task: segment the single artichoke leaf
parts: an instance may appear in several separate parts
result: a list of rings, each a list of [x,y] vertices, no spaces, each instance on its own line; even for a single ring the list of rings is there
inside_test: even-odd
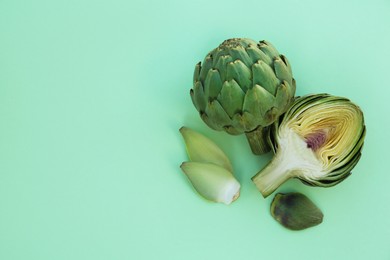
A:
[[[217,61],[215,66],[213,67],[219,71],[221,79],[222,82],[226,81],[227,64],[233,61],[232,57],[229,55],[222,55],[224,56],[220,56]]]
[[[284,80],[292,84],[292,74],[290,73],[288,68],[281,58],[276,58],[274,61],[274,65],[276,76],[276,77],[282,81]]]
[[[229,159],[223,151],[219,148],[215,142],[203,135],[187,127],[181,127],[179,131],[183,137],[184,141],[185,141],[187,153],[190,161],[198,162],[211,163],[218,165],[233,173],[233,169]]]
[[[268,56],[272,58],[272,59],[279,56],[279,54],[275,47],[269,42],[264,40],[259,42],[258,46],[262,52],[263,52]]]
[[[276,89],[280,83],[280,81],[276,76],[272,68],[262,61],[259,61],[252,66],[253,82],[254,85],[257,84],[261,86],[274,96],[275,94]]]
[[[264,120],[265,121],[264,125],[267,126],[273,123],[278,117],[281,113],[281,112],[278,108],[274,107],[272,107],[265,113]]]
[[[291,65],[286,57],[286,55],[285,57],[282,53],[280,56],[280,57],[284,63],[287,67],[288,68],[288,72],[292,75],[292,69]]]
[[[240,188],[240,184],[234,177],[231,172],[220,166],[211,163],[191,162],[184,162],[180,167],[186,175],[190,181],[197,192],[203,197],[208,200],[216,202],[220,202],[225,204],[229,204],[236,200],[239,196]]]
[[[248,46],[252,45],[256,45],[257,43],[257,42],[251,39],[247,38],[241,38],[240,42],[241,44],[245,49],[249,47]]]
[[[292,82],[291,88],[292,86],[291,90],[292,88],[292,93],[294,93],[295,95],[296,89],[296,82],[294,78],[293,77]]]
[[[267,65],[271,65],[272,63],[272,59],[260,50],[257,45],[249,45],[246,49],[246,50],[248,54],[252,59],[252,62],[255,63],[259,61],[260,60],[264,61]]]
[[[274,106],[275,102],[275,97],[261,86],[259,85],[255,85],[254,87],[247,91],[246,95],[245,96],[243,107],[243,111],[246,112],[245,111],[251,114],[255,117],[261,119],[263,119],[267,111],[268,111]]]
[[[220,76],[219,71],[215,69],[210,69],[207,75],[206,79],[204,83],[204,88],[205,96],[209,99],[213,99],[217,98],[217,97],[220,92],[222,88],[222,82]]]
[[[226,112],[221,105],[218,100],[212,100],[214,101],[209,101],[206,106],[206,111],[205,111],[208,117],[213,121],[214,121],[214,125],[217,125],[219,129],[223,129],[224,126],[232,124],[232,120]]]
[[[293,97],[290,92],[290,88],[288,87],[288,83],[289,82],[285,81],[283,83],[278,86],[276,93],[276,98],[275,103],[278,110],[282,112],[286,111],[289,106],[291,102]]]
[[[223,108],[229,116],[231,118],[237,113],[242,111],[242,110],[245,94],[235,80],[228,80],[230,81],[225,81],[222,87],[222,89],[217,99]]]
[[[236,129],[240,129],[240,131],[241,133],[245,132],[249,132],[255,129],[262,121],[257,118],[252,114],[246,111],[242,112],[244,113],[239,113],[234,115],[233,120],[233,127]]]
[[[231,80],[234,79],[238,84],[245,93],[251,86],[252,84],[252,73],[250,69],[241,61],[240,60],[236,60],[236,61],[228,63],[227,66],[227,80]]]
[[[201,82],[199,81],[197,81],[194,86],[192,90],[191,88],[190,94],[193,102],[196,108],[199,112],[204,112],[206,108],[206,98],[205,96],[203,87]]]
[[[199,79],[203,84],[205,80],[209,71],[212,67],[213,61],[212,57],[209,55],[207,56],[206,56],[200,71]]]
[[[196,64],[193,77],[193,84],[195,84],[199,79],[201,67],[201,62],[200,62]]]
[[[296,89],[295,85],[295,81],[293,78],[291,84],[289,82],[285,81],[281,82],[287,87],[290,97],[291,101],[294,101],[295,97],[295,93]]]
[[[205,113],[203,112],[204,113],[200,113],[200,115],[203,121],[211,128],[215,130],[219,131],[223,130],[223,127],[220,125],[219,125],[214,121]]]
[[[323,214],[321,210],[308,198],[304,194],[294,192],[285,194],[280,193],[276,194],[271,204],[271,214],[275,220],[285,227],[292,230],[301,230],[315,226],[323,222]]]
[[[234,126],[228,125],[230,126],[224,126],[224,130],[229,134],[234,135],[238,135],[243,133],[243,130],[240,128],[235,128]]]
[[[213,50],[210,54],[213,58],[213,67],[215,68],[220,61],[218,61],[222,58],[220,57],[226,56],[230,56],[228,50],[219,48],[217,48]]]
[[[232,126],[235,130],[236,131],[240,133],[240,134],[245,133],[246,129],[244,125],[244,122],[242,121],[241,114],[235,114],[232,119]]]
[[[250,58],[248,54],[245,50],[244,47],[240,46],[237,46],[230,49],[230,54],[232,57],[233,61],[240,60],[248,67],[249,67],[252,65],[252,61],[251,56]]]

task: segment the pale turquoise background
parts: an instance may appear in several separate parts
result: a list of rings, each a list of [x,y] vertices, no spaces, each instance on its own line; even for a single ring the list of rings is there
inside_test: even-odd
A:
[[[269,1],[251,0],[243,1],[117,0],[103,1],[81,0],[38,0],[32,1],[0,0],[0,260],[135,259],[250,259],[390,259],[390,191],[389,148],[390,2],[386,0],[346,1]],[[273,220],[268,211],[272,196],[264,200],[249,179],[272,157],[267,155],[260,158],[251,154],[244,136],[231,136],[208,129],[199,118],[189,98],[194,65],[223,40],[232,37],[245,37],[270,40],[292,63],[299,94],[325,92],[348,97],[361,106],[365,113],[368,131],[362,159],[349,179],[332,189],[311,188],[293,180],[282,186],[280,191],[300,191],[309,196],[325,213],[324,221],[320,226],[300,232],[286,230]],[[231,158],[236,174],[242,185],[241,197],[231,206],[210,203],[198,197],[179,168],[181,162],[187,160],[183,143],[178,130],[184,124],[214,139]]]

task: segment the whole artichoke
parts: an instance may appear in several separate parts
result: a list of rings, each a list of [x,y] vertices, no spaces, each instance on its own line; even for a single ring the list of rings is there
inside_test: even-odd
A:
[[[256,42],[250,39],[241,38],[227,39],[218,47],[208,53],[202,65],[200,61],[196,66],[194,73],[193,87],[190,92],[192,100],[202,119],[211,128],[217,130],[223,130],[232,135],[236,135],[245,133],[254,154],[262,154],[271,150],[265,138],[268,132],[268,127],[283,113],[287,110],[293,100],[295,93],[295,80],[293,79],[291,67],[285,56],[279,54],[277,50],[267,41]]]

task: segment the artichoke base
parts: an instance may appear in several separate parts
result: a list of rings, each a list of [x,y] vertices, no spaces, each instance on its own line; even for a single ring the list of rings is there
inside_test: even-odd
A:
[[[261,155],[267,153],[271,150],[271,148],[268,142],[268,138],[267,138],[269,131],[269,127],[257,127],[256,129],[250,132],[245,132],[245,134],[253,154],[257,155]]]
[[[253,177],[252,180],[265,198],[274,192],[274,191],[286,181],[291,178],[298,178],[302,180],[311,179],[317,179],[324,175],[323,166],[320,160],[316,156],[312,149],[308,147],[306,141],[290,129],[281,132],[278,142],[279,143],[279,147],[275,155],[270,163]]]

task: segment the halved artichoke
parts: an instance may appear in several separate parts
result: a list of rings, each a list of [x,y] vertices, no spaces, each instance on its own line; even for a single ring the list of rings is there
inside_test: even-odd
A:
[[[333,96],[328,94],[306,95],[297,99],[287,111],[272,127],[269,139],[275,154],[271,162],[251,179],[265,198],[290,178],[298,178],[308,185],[326,187],[336,185],[350,175],[351,171],[360,159],[366,131],[363,114],[359,107],[346,98]]]
[[[236,38],[226,40],[216,48],[207,54],[202,65],[200,62],[196,65],[194,74],[193,87],[190,92],[193,103],[205,123],[214,130],[223,130],[232,135],[236,135],[245,133],[254,154],[262,154],[270,150],[265,138],[268,132],[268,126],[274,122],[281,114],[285,112],[292,102],[295,94],[295,80],[293,79],[291,67],[286,57],[282,55],[267,41],[258,42],[243,38]]]

